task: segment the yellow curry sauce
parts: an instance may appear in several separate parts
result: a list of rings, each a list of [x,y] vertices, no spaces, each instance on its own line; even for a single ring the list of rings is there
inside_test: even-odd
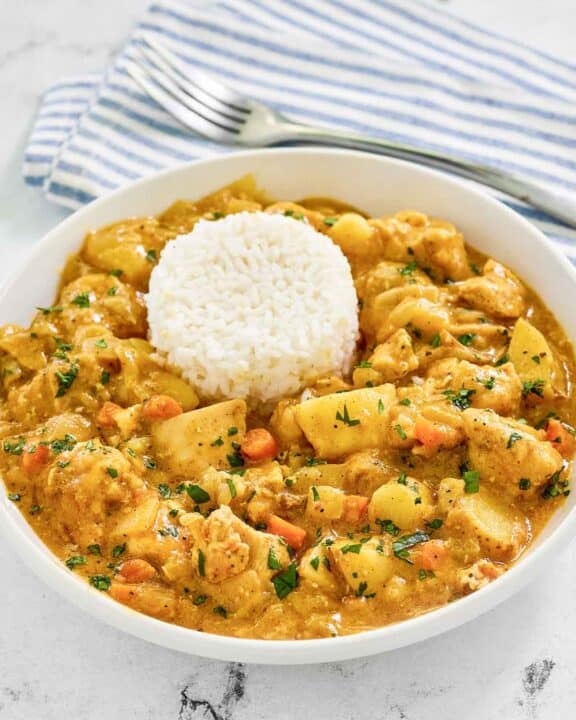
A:
[[[79,253],[68,261],[54,306],[39,309],[29,329],[8,325],[0,330],[2,472],[9,494],[41,538],[70,570],[116,600],[159,619],[205,631],[242,637],[299,639],[341,635],[377,627],[430,611],[480,588],[502,574],[524,551],[567,493],[576,409],[570,397],[575,368],[572,349],[557,322],[535,294],[503,266],[468,247],[453,225],[412,211],[373,220],[338,202],[320,199],[273,203],[257,192],[250,177],[197,202],[178,202],[159,216],[126,220],[88,235]],[[308,222],[339,245],[351,263],[359,299],[361,335],[355,366],[348,378],[324,377],[297,397],[284,399],[274,407],[248,408],[243,398],[203,406],[193,388],[163,363],[148,343],[144,299],[150,273],[169,239],[191,230],[199,217],[215,221],[227,213],[264,209]]]

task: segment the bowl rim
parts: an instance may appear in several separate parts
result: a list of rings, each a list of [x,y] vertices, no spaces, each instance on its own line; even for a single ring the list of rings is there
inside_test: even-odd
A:
[[[269,640],[241,638],[202,632],[159,620],[133,610],[94,589],[67,569],[38,537],[26,533],[22,526],[23,516],[4,493],[0,507],[0,528],[8,541],[29,567],[51,587],[85,611],[111,626],[158,645],[187,653],[220,660],[254,663],[287,665],[338,661],[377,654],[422,641],[459,626],[483,614],[508,598],[534,578],[545,565],[545,560],[561,549],[576,533],[576,505],[569,510],[549,537],[523,557],[494,583],[452,603],[411,618],[374,629],[337,637],[295,640]],[[213,165],[226,164],[232,158],[293,155],[300,156],[321,155],[370,158],[376,163],[403,167],[433,182],[442,182],[447,188],[456,187],[505,214],[536,241],[543,254],[552,254],[576,289],[576,270],[560,250],[526,219],[480,189],[451,176],[413,163],[363,152],[331,148],[307,147],[247,150],[178,165],[125,185],[95,200],[64,219],[35,244],[23,263],[0,289],[0,306],[5,303],[13,289],[26,273],[29,266],[38,262],[46,248],[57,242],[61,233],[112,200],[137,188],[158,183],[167,177]]]

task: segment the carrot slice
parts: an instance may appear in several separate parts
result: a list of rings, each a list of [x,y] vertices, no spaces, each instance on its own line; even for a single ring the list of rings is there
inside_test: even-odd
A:
[[[369,502],[369,498],[361,495],[347,495],[344,499],[344,510],[342,519],[349,522],[359,522],[365,514],[366,514]]]
[[[154,420],[165,420],[174,417],[183,413],[183,408],[176,400],[169,396],[165,395],[155,395],[145,401],[142,407],[142,416],[147,419]]]
[[[306,537],[306,531],[303,529],[275,515],[271,515],[268,521],[267,526],[268,532],[281,537],[295,550],[300,550]]]
[[[551,418],[548,422],[546,428],[546,439],[565,457],[571,457],[574,453],[576,445],[574,435],[570,431],[566,425],[557,419]]]
[[[34,475],[41,471],[44,466],[48,462],[50,454],[50,450],[48,446],[44,445],[36,445],[36,446],[25,448],[22,455],[21,464],[23,470],[29,475]]]
[[[122,410],[122,407],[110,401],[106,401],[101,407],[96,419],[98,425],[104,428],[111,428],[115,427],[116,423],[114,419],[114,416],[117,412]]]
[[[442,444],[445,438],[445,434],[441,426],[423,417],[418,417],[416,421],[414,430],[416,439],[426,448],[431,450],[439,448]]]
[[[278,452],[278,445],[275,439],[269,431],[263,428],[257,428],[247,432],[241,444],[241,451],[243,456],[247,459],[253,461],[260,461],[274,458]]]
[[[448,554],[448,550],[443,540],[431,540],[420,545],[414,557],[415,564],[425,570],[435,570],[441,564]]]
[[[142,559],[134,559],[123,562],[118,573],[123,579],[130,583],[140,583],[150,579],[156,575],[156,569],[149,563]]]

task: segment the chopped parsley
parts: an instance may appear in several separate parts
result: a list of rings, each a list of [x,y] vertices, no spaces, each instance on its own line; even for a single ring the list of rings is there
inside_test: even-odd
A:
[[[158,491],[160,495],[163,499],[168,499],[170,498],[172,493],[171,489],[167,484],[163,483],[162,483],[158,485]]]
[[[64,373],[59,371],[55,373],[58,385],[58,388],[55,397],[58,398],[64,396],[68,391],[77,377],[79,371],[79,367],[77,363],[72,363],[69,367],[68,371]]]
[[[238,428],[234,426],[232,426],[228,428],[227,435],[230,437],[238,434]]]
[[[461,410],[469,408],[471,404],[470,398],[477,392],[473,389],[462,388],[458,391],[450,390],[443,391],[443,395],[456,407]]]
[[[474,274],[479,275],[481,274],[481,272],[479,268],[476,264],[471,262],[470,264],[469,262],[469,266],[471,270]]]
[[[99,348],[104,349],[108,347],[106,340],[103,338],[101,338],[95,341],[95,346]]]
[[[491,390],[494,388],[495,384],[495,378],[496,377],[492,376],[490,378],[484,379],[477,377],[476,376],[476,381],[480,384],[484,386],[487,390]]]
[[[535,364],[539,364],[541,363],[541,359],[539,355],[535,355],[531,357],[531,359]]]
[[[232,499],[236,497],[237,496],[237,492],[236,487],[232,478],[228,477],[226,480],[230,493]]]
[[[113,467],[108,467],[107,466],[106,471],[109,476],[114,479],[118,477],[118,470]]]
[[[369,369],[372,368],[372,363],[366,360],[362,360],[357,366],[357,368],[365,369]]]
[[[399,401],[399,405],[405,406],[409,406],[411,405],[411,401],[409,398],[405,398]]]
[[[244,460],[242,456],[239,451],[240,450],[235,450],[235,452],[227,455],[227,460],[231,468],[240,468],[244,466]]]
[[[403,536],[394,541],[392,545],[393,552],[396,557],[410,564],[412,564],[410,557],[410,549],[416,545],[426,542],[430,539],[428,535],[420,530],[412,534]]]
[[[23,452],[25,444],[25,439],[21,436],[17,441],[11,442],[7,440],[4,440],[3,445],[3,449],[5,453],[12,455],[21,455]]]
[[[72,450],[76,444],[76,439],[73,435],[66,433],[63,439],[56,439],[50,442],[50,447],[53,453],[57,455],[63,452]],[[70,463],[66,463],[67,466]],[[59,466],[63,467],[62,465]]]
[[[35,504],[30,507],[29,512],[31,515],[35,515],[42,511],[42,507],[39,505]]]
[[[116,295],[118,291],[118,287],[116,286],[112,286],[114,287],[110,287],[107,291],[107,295],[110,296],[114,296]]]
[[[44,316],[48,315],[52,313],[59,313],[63,311],[63,307],[61,306],[50,306],[48,307],[37,307],[36,309],[40,311]]]
[[[87,549],[90,554],[97,555],[101,555],[101,548],[99,544],[91,544],[87,546]]]
[[[203,605],[207,600],[207,596],[205,595],[198,595],[194,598],[193,603],[196,607],[197,606]]]
[[[269,569],[274,570],[282,570],[282,565],[276,556],[273,548],[271,546],[268,553],[267,565]]]
[[[151,263],[155,263],[157,259],[157,255],[156,250],[152,249],[146,253],[146,260]]]
[[[316,487],[312,485],[311,489],[312,495],[314,502],[319,502],[320,500],[320,496],[318,491]]]
[[[103,370],[101,374],[101,378],[100,378],[102,385],[106,385],[109,384],[110,378],[110,372]]]
[[[87,561],[86,560],[85,556],[79,555],[69,557],[65,562],[65,565],[71,570],[78,566],[85,565]]]
[[[344,410],[342,414],[339,410],[336,414],[336,420],[344,423],[350,427],[352,427],[360,424],[360,419],[354,419],[350,418],[348,410],[346,403],[344,405]]]
[[[516,432],[512,432],[509,437],[507,443],[507,449],[508,449],[512,448],[514,444],[518,441],[522,439],[523,436],[520,433]]]
[[[201,577],[205,577],[205,564],[206,560],[204,552],[200,549],[198,549],[198,572]]]
[[[20,494],[16,493],[8,493],[7,498],[13,502],[18,502],[20,501],[22,496]]]
[[[560,470],[552,475],[549,482],[542,492],[542,496],[544,499],[548,499],[560,496],[568,496],[570,493],[568,480],[560,480]]]
[[[439,334],[440,333],[435,333],[432,337],[430,341],[430,345],[434,348],[438,348],[441,344],[441,338]]]
[[[398,271],[403,277],[410,276],[418,269],[418,265],[416,261],[411,261],[406,265],[398,270]]]
[[[436,530],[442,527],[443,523],[443,519],[438,518],[433,519],[433,520],[426,522],[426,527],[427,527],[431,530]]]
[[[317,556],[310,560],[310,564],[316,572],[318,569],[320,562],[320,558]]]
[[[205,503],[210,501],[210,496],[201,486],[194,484],[187,484],[185,487],[186,492],[193,501],[198,504]]]
[[[465,470],[463,474],[463,478],[465,485],[465,492],[469,494],[475,493],[479,492],[480,475],[479,471]]]
[[[226,609],[222,606],[217,606],[213,608],[213,613],[219,615],[225,619],[228,617],[228,613]]]
[[[323,220],[324,224],[328,226],[333,226],[338,220],[338,218],[334,217],[324,217]]]
[[[474,340],[476,336],[475,334],[471,333],[464,333],[466,334],[459,335],[457,338],[458,342],[459,342],[466,347],[471,345]]]
[[[113,547],[112,554],[114,558],[115,558],[119,557],[125,553],[126,549],[126,543],[122,543],[124,544],[117,545]]]
[[[174,525],[171,524],[159,529],[158,533],[164,537],[170,536],[176,538],[178,537],[178,528]]]
[[[522,393],[523,397],[527,397],[529,394],[533,394],[543,399],[543,393],[545,382],[541,379],[537,379],[530,381],[524,381],[522,385]]]
[[[119,277],[123,274],[123,270],[121,269],[112,269],[114,270],[110,270],[108,274],[115,277]]]
[[[520,489],[525,491],[529,489],[531,487],[531,483],[530,479],[525,478],[521,478],[518,484]]]
[[[76,305],[81,308],[86,308],[90,307],[90,297],[88,292],[81,293],[71,300],[71,304]]]
[[[223,445],[225,443],[224,442],[221,436],[218,436],[214,441],[210,443],[211,447],[219,447]]]
[[[145,468],[149,470],[154,470],[158,467],[156,462],[152,457],[148,456],[143,456],[142,459]]]
[[[406,440],[407,439],[407,435],[406,433],[400,424],[396,424],[395,426],[394,424],[394,429],[398,434],[402,440]]]
[[[111,577],[104,575],[95,575],[90,577],[90,584],[97,589],[101,591],[108,591],[111,585]]]
[[[357,543],[355,544],[346,544],[340,548],[342,554],[353,553],[358,555],[361,551],[363,543]]]
[[[382,399],[379,399],[378,402],[377,406],[377,410],[379,415],[383,414],[383,413],[385,409]]]
[[[402,472],[398,478],[397,481],[398,484],[407,485],[407,476],[406,474]]]
[[[279,599],[283,599],[297,587],[299,578],[295,563],[290,563],[286,570],[272,578],[272,582],[274,586],[276,594]]]
[[[400,533],[400,528],[393,523],[392,520],[387,519],[385,520],[376,519],[375,522],[378,526],[379,525],[383,532],[385,532],[395,537]]]
[[[310,467],[312,467],[318,465],[326,464],[327,461],[323,459],[319,458],[312,457],[308,457],[305,461],[305,466]]]

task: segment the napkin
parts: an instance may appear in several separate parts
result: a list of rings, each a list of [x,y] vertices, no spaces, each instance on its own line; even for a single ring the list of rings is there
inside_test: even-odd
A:
[[[189,65],[212,75],[241,93],[271,105],[296,121],[345,129],[448,153],[510,171],[563,192],[576,192],[576,65],[471,24],[431,4],[408,0],[227,0],[191,5],[181,0],[161,0],[151,5],[106,73],[69,77],[45,91],[25,154],[24,175],[28,184],[38,186],[50,200],[73,209],[133,180],[188,161],[235,151],[191,134],[143,92],[125,71],[125,63],[141,41],[141,32],[151,33]],[[532,220],[576,263],[576,232],[516,200],[500,196],[510,206]]]

